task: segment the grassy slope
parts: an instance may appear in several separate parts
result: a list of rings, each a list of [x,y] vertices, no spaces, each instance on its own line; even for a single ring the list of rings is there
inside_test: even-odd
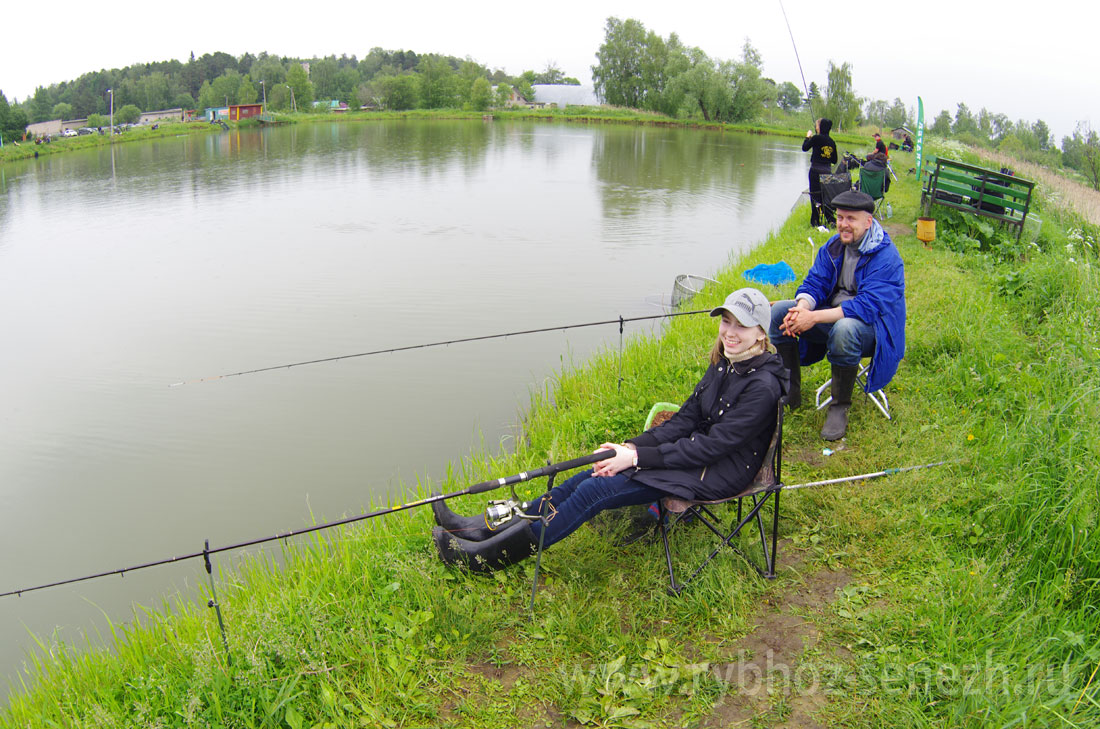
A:
[[[1095,726],[1100,720],[1095,683],[1077,703],[1100,656],[1097,625],[1098,410],[1096,254],[1046,210],[1047,232],[1028,262],[1003,264],[921,245],[909,232],[894,237],[907,264],[908,356],[888,389],[896,416],[889,424],[864,401],[856,401],[846,446],[828,458],[821,454],[820,413],[803,410],[787,418],[785,480],[790,483],[954,457],[962,464],[856,484],[802,490],[785,496],[779,579],[766,583],[726,555],[680,598],[667,597],[659,545],[613,548],[605,527],[585,528],[547,554],[535,615],[526,613],[532,561],[489,578],[473,578],[441,568],[426,537],[431,515],[423,508],[344,531],[340,539],[287,548],[283,570],[254,560],[240,565],[219,589],[235,662],[227,668],[212,611],[196,608],[177,619],[142,612],[143,629],[120,628],[118,656],[54,651],[34,690],[13,698],[0,726],[155,726],[554,726],[579,721],[598,726],[728,725],[740,700],[747,726],[824,724],[848,726]],[[622,391],[614,352],[564,374],[535,400],[526,420],[527,442],[519,454],[500,458],[474,453],[440,486],[445,489],[573,454],[635,432],[653,400],[681,400],[701,373],[714,325],[706,316],[675,319],[660,339],[632,340],[624,355]],[[783,664],[756,695],[718,670],[748,648],[759,658],[781,631],[812,630],[812,638],[795,647],[798,685],[781,682]],[[787,259],[801,275],[810,259],[804,207],[779,231],[721,275],[722,286],[699,297],[699,309],[715,303],[756,263]],[[918,195],[915,180],[904,177],[891,192],[894,231],[911,231]],[[708,550],[703,533],[683,532],[683,554],[699,558]],[[811,584],[826,585],[812,601],[784,599]],[[822,381],[828,370],[819,364],[805,381]],[[484,503],[471,498],[458,507],[472,513]],[[767,291],[774,298],[792,293],[794,284]]]

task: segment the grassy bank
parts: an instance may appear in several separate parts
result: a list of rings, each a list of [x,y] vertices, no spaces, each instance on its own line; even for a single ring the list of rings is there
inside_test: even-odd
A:
[[[0,163],[17,160],[34,158],[37,152],[39,157],[116,144],[149,140],[188,134],[201,134],[223,131],[221,127],[203,122],[177,123],[168,122],[159,124],[157,129],[147,126],[134,127],[116,135],[96,134],[82,135],[74,137],[59,137],[48,143],[36,144],[32,141],[14,143],[9,141],[0,150]]]
[[[854,404],[849,438],[830,456],[822,452],[821,414],[805,408],[787,417],[784,477],[790,484],[948,458],[959,464],[867,482],[802,490],[785,495],[779,578],[767,583],[726,554],[679,598],[668,597],[658,543],[613,548],[608,520],[583,529],[545,555],[535,614],[527,613],[531,561],[490,577],[472,577],[441,568],[427,537],[431,517],[426,508],[402,513],[282,550],[283,568],[259,558],[233,564],[218,586],[233,664],[226,661],[214,612],[198,606],[174,618],[141,609],[136,625],[117,628],[115,653],[80,654],[62,647],[41,658],[29,690],[13,696],[0,726],[470,726],[889,726],[893,727],[1094,726],[1100,723],[1097,682],[1085,689],[1100,658],[1096,608],[1100,591],[1098,416],[1100,412],[1100,296],[1097,292],[1097,231],[1066,214],[1044,209],[1045,229],[1023,257],[921,244],[912,233],[919,195],[915,178],[903,176],[890,192],[894,215],[889,225],[907,266],[907,356],[888,391],[896,418],[888,423],[862,398]],[[417,486],[444,490],[585,452],[601,441],[635,434],[654,400],[682,400],[700,375],[716,327],[708,316],[674,319],[659,338],[632,339],[623,356],[621,390],[617,355],[610,352],[563,374],[534,397],[517,454],[472,453],[443,483]],[[802,207],[757,249],[730,263],[694,305],[704,309],[744,283],[740,272],[758,263],[787,260],[801,276],[810,261],[808,212]],[[706,534],[681,532],[681,554],[698,560],[710,549]],[[828,377],[823,363],[805,374],[807,384]],[[472,497],[456,507],[471,514],[485,505]],[[771,299],[791,295],[791,284],[766,291]],[[895,169],[912,167],[911,156],[897,155]]]

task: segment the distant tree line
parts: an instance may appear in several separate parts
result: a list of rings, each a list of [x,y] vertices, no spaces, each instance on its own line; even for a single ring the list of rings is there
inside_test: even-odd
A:
[[[246,53],[238,58],[223,52],[210,53],[181,62],[176,60],[132,65],[125,68],[89,72],[74,80],[36,88],[34,95],[13,105],[0,95],[0,129],[21,135],[26,124],[60,118],[69,119],[108,115],[110,108],[109,88],[113,95],[116,122],[120,120],[120,110],[149,111],[170,108],[190,109],[257,102],[265,97],[271,110],[308,110],[314,100],[337,100],[352,106],[364,104],[388,108],[439,108],[461,106],[484,109],[500,99],[491,94],[493,86],[507,85],[508,96],[514,87],[528,99],[533,98],[532,83],[579,83],[578,79],[568,78],[551,62],[543,72],[526,71],[514,78],[499,70],[492,71],[471,59],[374,48],[362,59],[347,55],[305,59]]]
[[[1100,190],[1100,138],[1087,122],[1080,122],[1072,134],[1063,137],[1060,148],[1048,125],[1041,119],[1031,122],[1020,120],[1012,121],[1004,114],[991,112],[983,108],[975,115],[965,103],[959,102],[954,115],[943,109],[927,127],[930,132],[939,136],[952,138],[970,145],[997,149],[1008,154],[1052,167],[1066,167],[1082,173],[1094,189]]]

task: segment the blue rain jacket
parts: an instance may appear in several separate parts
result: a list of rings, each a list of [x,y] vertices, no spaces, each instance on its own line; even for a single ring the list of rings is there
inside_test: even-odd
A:
[[[860,258],[855,273],[856,297],[840,304],[845,317],[854,317],[872,326],[876,337],[875,349],[867,379],[866,392],[874,392],[887,385],[894,375],[904,354],[905,344],[904,334],[905,324],[904,265],[898,250],[877,220],[873,221],[859,246]],[[843,244],[838,235],[834,235],[819,249],[813,265],[795,294],[808,294],[813,300],[815,309],[827,308],[838,282],[843,254]],[[809,365],[821,360],[826,354],[825,344],[813,344],[800,337],[800,358],[803,365]]]

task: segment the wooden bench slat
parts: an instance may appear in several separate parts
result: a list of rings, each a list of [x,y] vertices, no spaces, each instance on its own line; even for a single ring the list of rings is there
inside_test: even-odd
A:
[[[1026,199],[1030,194],[1030,188],[1026,189],[1015,188],[987,180],[983,180],[977,177],[949,170],[940,170],[939,177],[941,180],[946,179],[972,185],[976,188],[982,187],[984,182],[984,190],[1011,195],[1017,198]]]
[[[1014,200],[1003,198],[988,194],[979,196],[979,192],[968,185],[962,185],[951,182],[946,182],[941,179],[936,188],[939,191],[959,195],[970,200],[972,204],[976,204],[979,198],[982,203],[1010,209],[1022,212],[1028,209],[1028,205]]]

